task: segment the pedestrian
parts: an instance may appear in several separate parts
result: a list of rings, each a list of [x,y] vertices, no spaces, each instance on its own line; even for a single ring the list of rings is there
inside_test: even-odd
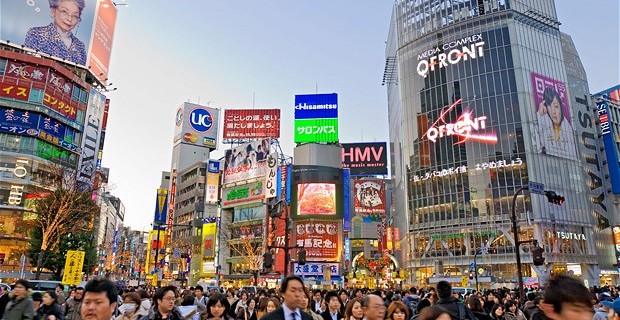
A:
[[[138,314],[142,317],[143,316],[147,316],[151,307],[151,302],[150,297],[147,291],[143,289],[139,291],[140,297],[141,297],[141,301],[140,306],[138,310]]]
[[[9,296],[10,300],[6,307],[5,311],[2,317],[2,320],[13,320],[17,319],[22,320],[34,319],[34,310],[33,301],[29,296],[33,293],[30,289],[29,282],[25,279],[18,279],[16,282],[14,287]]]
[[[508,300],[506,304],[505,305],[505,312],[504,316],[506,320],[528,320],[522,311],[518,309],[518,307],[515,301],[513,300]]]
[[[64,293],[64,285],[60,284],[57,284],[55,288],[55,292],[57,296],[57,302],[59,305],[63,305],[65,303],[66,299],[66,297]]]
[[[269,297],[264,297],[259,300],[259,305],[257,313],[257,320],[261,320],[264,315],[271,312],[275,311],[279,306],[280,308],[280,302],[278,299]]]
[[[283,299],[283,303],[281,307],[270,313],[266,314],[263,318],[263,320],[312,320],[312,317],[308,314],[300,310],[303,306],[304,301],[303,297],[305,294],[303,280],[298,276],[287,276],[282,282],[280,289],[280,293]]]
[[[311,294],[308,288],[304,287],[304,291],[305,293],[303,297],[302,298],[302,307],[300,307],[301,311],[311,315],[312,319],[315,320],[323,320],[322,316],[314,311],[313,312],[312,305],[313,301],[311,299]]]
[[[83,297],[80,309],[81,319],[86,320],[108,320],[112,319],[118,303],[118,290],[116,284],[109,280],[103,277],[96,277],[88,282],[83,289]]]
[[[257,320],[256,300],[253,298],[251,298],[247,300],[247,307],[245,308],[240,308],[240,309],[236,317],[236,320]]]
[[[339,296],[341,303],[341,308],[340,312],[344,315],[346,310],[346,305],[348,304],[349,300],[349,296],[346,290],[342,289],[339,292]]]
[[[43,295],[39,292],[33,292],[31,296],[31,298],[33,301],[33,306],[35,314],[41,305],[43,301]],[[63,312],[64,314],[64,309]]]
[[[154,296],[153,301],[154,305],[149,311],[147,320],[158,320],[162,319],[173,320],[183,320],[183,317],[180,312],[175,306],[175,301],[177,297],[176,287],[172,286],[166,286],[157,290]]]
[[[42,295],[42,303],[36,311],[34,319],[37,320],[64,320],[64,313],[61,306],[58,302],[58,297],[55,291],[49,290]]]
[[[122,305],[118,309],[119,314],[115,320],[137,320],[140,316],[139,312],[142,300],[140,295],[136,292],[131,292],[126,294],[125,294],[122,301]]]
[[[477,318],[479,320],[491,320],[491,318],[489,314],[487,314],[483,308],[483,305],[481,301],[477,296],[473,295],[468,298],[467,302],[467,306],[470,311],[471,311],[473,316]]]
[[[538,311],[538,305],[541,299],[535,292],[528,292],[526,296],[527,300],[523,306],[522,310],[524,314],[527,319],[530,319],[533,313]]]
[[[594,312],[588,289],[577,279],[567,275],[559,275],[552,278],[545,289],[543,299],[539,305],[540,313],[534,314],[533,319],[545,319],[536,314],[544,314],[548,319],[557,320],[565,319],[578,320],[592,320]]]
[[[391,302],[387,309],[387,319],[390,320],[409,320],[409,310],[407,306],[403,302],[399,300],[396,300]]]
[[[500,304],[494,304],[491,310],[490,315],[491,319],[496,320],[505,320],[504,313],[504,306]]]
[[[452,319],[459,320],[476,320],[469,309],[465,307],[466,306],[452,295],[452,288],[450,284],[446,281],[441,281],[437,283],[437,293],[439,300],[437,300],[436,305],[440,305],[450,313]]]
[[[214,294],[208,299],[206,307],[206,312],[201,314],[201,320],[228,320],[228,313],[231,306],[229,305],[227,297],[223,294]]]
[[[373,294],[369,294],[362,299],[362,306],[364,313],[364,318],[367,320],[383,320],[385,315],[386,309],[383,300],[380,296]]]
[[[450,320],[453,318],[450,314],[446,309],[441,306],[437,305],[433,305],[433,306],[426,307],[422,309],[421,310],[417,320]]]
[[[325,295],[325,300],[327,307],[325,311],[321,315],[324,320],[340,320],[343,318],[343,314],[340,311],[342,305],[339,297],[336,291],[330,291]]]
[[[204,295],[204,290],[202,286],[199,285],[195,287],[194,291],[194,295],[195,299],[193,304],[197,306],[198,313],[202,313],[206,311],[207,298]]]
[[[363,309],[362,306],[362,299],[358,298],[354,298],[349,301],[349,302],[346,307],[345,312],[345,320],[362,320],[364,315]]]
[[[81,314],[80,310],[83,298],[84,291],[84,287],[77,287],[74,292],[74,295],[65,302],[65,320],[81,320]]]
[[[322,301],[323,303],[322,295],[321,291],[317,289],[313,291],[312,302],[312,310],[316,313],[320,315],[325,309],[322,308]]]
[[[3,290],[2,286],[0,286],[0,317],[3,315],[7,305],[8,304],[10,300],[8,291]]]
[[[608,315],[608,320],[620,320],[620,298],[618,298],[612,301],[603,301],[602,303],[605,307],[609,308]]]

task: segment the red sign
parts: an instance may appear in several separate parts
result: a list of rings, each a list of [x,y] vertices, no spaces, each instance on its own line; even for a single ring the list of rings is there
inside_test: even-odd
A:
[[[32,81],[46,83],[48,70],[47,68],[14,61],[8,61],[7,67],[5,71],[5,75],[13,77]]]
[[[262,138],[280,138],[280,109],[226,109],[224,116],[224,124],[223,139]]]
[[[268,217],[268,235],[267,244],[280,247],[284,247],[288,245],[285,242],[286,227],[285,220],[281,219],[274,218]],[[279,249],[274,249],[274,260],[273,271],[284,275],[285,257],[285,250],[277,248]],[[275,225],[275,229],[273,228]]]
[[[89,54],[89,66],[93,75],[101,81],[105,83],[108,77],[108,69],[110,61],[117,12],[116,7],[112,1],[108,0],[98,1],[97,16],[95,20],[92,42]]]
[[[367,180],[356,179],[354,182],[354,210],[356,214],[363,216],[370,216],[383,215],[386,210],[386,200],[385,183],[383,180],[375,179],[365,179]]]
[[[57,73],[50,70],[47,84],[44,96],[43,103],[46,106],[57,111],[75,121],[77,113],[77,102],[71,100],[72,83]]]
[[[338,224],[337,222],[315,221],[302,221],[295,224],[295,239],[297,245],[306,248],[307,261],[327,261],[325,260],[336,261],[339,259],[339,239]]]
[[[5,76],[0,84],[0,97],[3,97],[26,101],[28,100],[30,92],[30,81],[26,81],[24,80],[20,81]]]

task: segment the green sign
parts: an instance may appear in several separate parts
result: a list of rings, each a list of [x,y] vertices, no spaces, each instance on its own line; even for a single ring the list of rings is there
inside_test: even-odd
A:
[[[294,120],[295,129],[294,136],[294,143],[311,142],[326,142],[324,143],[338,142],[338,118],[324,118],[322,119],[298,119]]]

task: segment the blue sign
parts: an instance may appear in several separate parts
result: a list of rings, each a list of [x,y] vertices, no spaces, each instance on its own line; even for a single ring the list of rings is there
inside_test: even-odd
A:
[[[285,193],[286,199],[286,203],[289,204],[291,203],[291,183],[292,178],[291,176],[292,172],[291,168],[292,166],[290,164],[286,166],[286,195]]]
[[[207,110],[198,108],[191,111],[189,115],[189,122],[191,127],[195,130],[199,132],[206,132],[210,130],[213,126],[213,118],[211,114]]]
[[[610,99],[608,94],[602,94],[594,98],[596,105],[596,110],[598,114],[605,152],[607,159],[607,163],[612,190],[612,194],[620,194],[620,170],[618,154],[615,141],[614,142],[613,128],[611,125],[608,103]]]
[[[350,243],[350,239],[348,238],[349,237],[345,238],[345,244],[344,242],[345,248],[345,261],[350,261],[351,259]]]
[[[215,160],[209,160],[208,165],[208,172],[211,173],[219,173],[220,169],[220,162]]]
[[[350,187],[350,169],[343,169],[343,212],[344,210],[343,219],[343,231],[351,231],[350,206],[351,200],[350,196],[351,192]]]
[[[168,202],[168,191],[165,189],[158,189],[157,192],[156,204],[154,218],[153,230],[165,230],[166,226],[165,224],[167,220]]]
[[[544,195],[544,184],[536,182],[530,181],[528,183],[528,187],[531,193],[537,194]]]
[[[336,92],[329,94],[319,94],[297,95],[295,97],[295,119],[315,119],[338,118],[338,100]]]

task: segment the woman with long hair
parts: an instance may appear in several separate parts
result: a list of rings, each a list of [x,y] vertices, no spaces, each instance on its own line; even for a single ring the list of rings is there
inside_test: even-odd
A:
[[[492,307],[490,315],[491,319],[496,320],[505,320],[504,313],[504,306],[500,304],[496,304]]]
[[[313,300],[311,298],[310,292],[307,287],[304,286],[304,290],[305,294],[303,295],[302,296],[302,307],[299,309],[304,312],[312,316],[313,320],[323,320],[323,317],[315,312],[312,307],[313,303],[312,304]]]
[[[409,312],[408,307],[401,301],[397,300],[391,302],[387,309],[387,319],[390,320],[409,320]]]
[[[360,298],[354,298],[348,301],[345,311],[345,316],[344,320],[362,320],[364,316],[362,305],[362,302]]]
[[[58,320],[64,320],[64,313],[61,306],[57,302],[57,294],[52,290],[48,290],[43,294],[42,298],[42,302],[39,308],[38,308],[34,317],[35,320],[48,320],[49,316],[54,316]]]
[[[506,320],[527,320],[524,313],[520,310],[519,309],[515,301],[513,300],[508,300],[506,304],[505,305],[505,315],[504,315]]]
[[[473,315],[479,320],[491,320],[491,318],[484,310],[482,301],[476,296],[473,295],[468,298],[466,306],[471,310]]]
[[[257,309],[256,307],[257,303],[255,299],[250,297],[247,301],[247,307],[243,308],[239,308],[239,310],[236,316],[236,320],[257,320]]]
[[[206,307],[206,312],[201,314],[201,320],[228,320],[227,314],[230,308],[230,306],[226,297],[224,294],[215,294],[209,298]]]
[[[259,320],[266,314],[275,311],[279,306],[280,308],[280,302],[278,299],[269,297],[264,297],[260,299],[257,314],[257,320]]]

